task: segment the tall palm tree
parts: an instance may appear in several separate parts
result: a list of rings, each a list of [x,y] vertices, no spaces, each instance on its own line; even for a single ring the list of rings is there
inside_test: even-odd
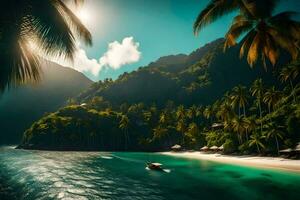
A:
[[[217,117],[223,121],[228,121],[233,118],[234,114],[235,114],[232,108],[232,107],[229,102],[223,102],[220,107],[216,114]]]
[[[292,19],[295,14],[294,12],[284,12],[274,15],[266,15],[263,10],[262,13],[257,13],[254,15],[251,14],[249,15],[242,14],[235,17],[225,37],[225,49],[232,46],[236,45],[238,40],[241,36],[245,35],[242,41],[242,45],[240,51],[240,57],[247,53],[247,60],[251,68],[255,63],[260,56],[263,64],[266,69],[266,60],[268,59],[273,66],[275,65],[278,60],[280,54],[280,50],[284,50],[291,55],[293,60],[297,59],[298,55],[298,47],[296,41],[300,39],[300,23]]]
[[[257,149],[258,153],[261,153],[261,149],[264,149],[265,147],[261,140],[264,138],[264,137],[259,134],[257,132],[255,133],[250,136],[249,145],[250,147],[255,145]]]
[[[182,145],[184,145],[185,141],[184,139],[187,127],[186,128],[186,124],[184,120],[180,120],[177,122],[176,129],[177,131],[182,134]]]
[[[272,87],[266,91],[263,98],[263,102],[267,104],[268,106],[269,113],[271,113],[271,109],[274,110],[274,109],[281,98],[282,95],[281,92],[276,90],[274,85],[273,87]]]
[[[154,140],[158,139],[159,140],[165,136],[166,134],[167,136],[168,130],[167,128],[164,128],[160,126],[159,126],[153,129],[153,138]]]
[[[176,113],[176,116],[178,120],[181,120],[185,119],[185,113],[186,115],[185,110],[185,109],[183,105],[179,105],[181,106],[178,106]]]
[[[190,123],[187,129],[186,136],[187,134],[187,136],[194,145],[196,142],[196,140],[197,136],[200,132],[199,128],[197,124],[193,122],[194,123]]]
[[[241,107],[243,110],[243,114],[245,118],[246,116],[246,104],[248,103],[247,98],[247,91],[245,86],[237,85],[239,86],[237,86],[233,88],[233,92],[231,96],[231,101],[232,99],[231,105],[235,108],[238,104],[239,116],[241,116]]]
[[[197,106],[194,105],[190,107],[187,111],[187,115],[190,119],[194,120],[197,114],[198,110]]]
[[[276,139],[275,140],[277,151],[278,156],[279,154],[279,139],[283,139],[283,131],[279,130],[283,127],[281,127],[277,124],[273,122],[269,122],[271,123],[266,124],[265,128],[266,128],[265,132],[266,136],[267,139],[272,138]]]
[[[24,0],[20,1],[14,0],[5,0],[1,2],[0,15],[0,64],[1,68],[0,73],[0,91],[3,91],[6,87],[15,86],[30,81],[38,81],[40,78],[39,55],[61,56],[71,61],[76,50],[75,37],[78,36],[84,40],[88,44],[92,44],[92,39],[90,33],[72,11],[68,8],[63,0]],[[38,46],[39,52],[33,51],[30,47],[30,42],[34,41]],[[73,0],[77,3],[81,0]]]
[[[244,133],[246,133],[247,126],[247,122],[245,117],[237,117],[233,119],[232,120],[232,125],[233,131],[237,133],[238,134],[238,138],[240,143],[240,145],[243,141],[242,137]]]
[[[207,105],[209,106],[206,106],[203,112],[203,116],[207,119],[212,119],[213,113],[213,109],[211,105]]]
[[[298,49],[296,41],[300,40],[300,24],[292,18],[295,13],[293,12],[282,12],[276,15],[272,15],[276,6],[277,0],[211,0],[207,7],[200,13],[194,24],[194,31],[196,33],[204,27],[222,16],[232,11],[236,10],[240,11],[236,17],[234,18],[231,26],[225,36],[224,50],[229,47],[236,45],[241,36],[245,36],[241,41],[242,45],[240,51],[241,58],[247,51],[247,60],[250,66],[253,66],[260,55],[263,63],[266,69],[266,59],[268,59],[274,66],[277,61],[279,56],[279,50],[283,49],[291,55],[293,59],[296,59],[298,55]]]
[[[293,96],[294,102],[296,102],[296,97],[295,90],[293,82],[293,80],[297,78],[300,72],[300,61],[299,59],[293,62],[292,62],[283,68],[280,72],[279,77],[281,81],[281,82],[285,82],[289,81],[289,83],[291,87],[291,92]]]
[[[260,78],[261,79],[256,79],[253,83],[250,89],[250,92],[252,96],[256,98],[256,102],[259,109],[260,122],[261,128],[261,133],[262,131],[262,126],[263,128],[262,119],[262,104],[264,92],[265,90],[262,79]]]
[[[121,119],[119,123],[119,128],[124,131],[125,145],[125,149],[129,148],[128,147],[129,138],[128,131],[130,123],[130,122],[129,118],[125,115],[122,115]]]
[[[276,1],[279,1],[277,0],[251,0],[253,1],[245,0],[210,0],[210,1],[207,5],[199,14],[195,22],[194,23],[194,33],[197,34],[206,26],[212,23],[220,18],[225,15],[238,10],[240,14],[243,13],[249,13],[252,9],[252,12],[254,12],[256,7],[257,10],[265,10],[266,14],[271,14],[272,10],[276,5]]]

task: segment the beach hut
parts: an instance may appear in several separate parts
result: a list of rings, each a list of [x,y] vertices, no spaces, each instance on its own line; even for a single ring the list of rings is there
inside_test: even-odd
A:
[[[212,129],[216,130],[220,129],[224,127],[223,123],[213,123],[211,127]]]
[[[182,146],[177,144],[173,146],[170,148],[174,151],[178,151],[181,150],[182,147],[180,147]]]
[[[209,150],[209,147],[205,146],[200,149],[201,151],[205,151]]]
[[[215,151],[219,149],[218,148],[217,146],[214,146],[210,147],[210,151],[211,150]]]

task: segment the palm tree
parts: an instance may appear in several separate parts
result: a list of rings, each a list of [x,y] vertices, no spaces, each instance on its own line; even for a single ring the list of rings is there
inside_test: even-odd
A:
[[[256,98],[257,105],[259,109],[260,122],[261,126],[261,133],[262,131],[262,126],[263,128],[262,121],[262,102],[265,89],[263,83],[262,79],[260,78],[261,79],[256,79],[253,83],[250,89],[250,92],[252,96]]]
[[[254,130],[258,127],[257,126],[256,116],[253,116],[249,117],[245,119],[246,123],[246,137],[248,141],[249,137],[248,139],[248,133],[250,133],[254,131],[256,131]]]
[[[164,128],[160,126],[159,126],[153,129],[153,137],[154,141],[156,139],[160,139],[164,137],[166,134],[167,136],[168,129],[166,128]]]
[[[198,110],[197,106],[194,105],[190,107],[187,112],[187,116],[191,119],[194,120],[197,115]]]
[[[281,82],[285,82],[289,81],[289,83],[291,87],[291,92],[293,96],[294,102],[296,102],[296,98],[295,89],[294,87],[293,80],[297,78],[300,72],[300,61],[299,59],[289,64],[280,71],[279,77],[281,81]]]
[[[199,132],[199,128],[197,124],[193,122],[194,123],[190,123],[187,129],[187,130],[186,134],[192,143],[195,144],[197,136],[198,135],[200,131]]]
[[[229,102],[223,102],[220,107],[216,114],[217,117],[224,121],[228,121],[233,118],[234,114],[235,114],[233,110],[232,111],[232,107]]]
[[[242,41],[242,45],[240,51],[240,57],[247,53],[247,60],[251,68],[255,63],[260,55],[263,64],[266,69],[266,60],[268,59],[273,66],[275,65],[279,57],[280,51],[282,49],[286,51],[291,55],[293,60],[297,59],[298,55],[298,49],[297,45],[295,41],[300,40],[300,24],[296,21],[292,19],[295,14],[294,12],[282,12],[273,16],[270,14],[266,15],[263,10],[261,13],[257,12],[249,15],[241,14],[235,17],[230,28],[225,37],[225,42],[224,49],[236,45],[238,40],[241,36],[245,35]]]
[[[266,91],[263,98],[263,102],[267,104],[268,106],[269,113],[271,113],[271,107],[273,111],[276,105],[279,101],[280,100],[282,95],[280,91],[277,91],[274,86],[272,87]]]
[[[235,10],[239,10],[238,15],[233,20],[232,24],[225,37],[224,50],[232,46],[236,45],[241,36],[245,36],[241,41],[242,45],[240,51],[241,58],[248,50],[247,56],[247,60],[250,66],[253,66],[260,55],[263,63],[266,69],[266,59],[268,59],[274,66],[277,61],[279,56],[279,50],[283,49],[291,54],[292,58],[296,59],[298,55],[298,48],[296,42],[300,37],[300,26],[298,22],[292,19],[294,12],[284,12],[274,15],[272,13],[277,3],[277,0],[211,0],[207,7],[200,13],[194,24],[194,32],[197,33],[204,27],[224,15]]]
[[[71,61],[76,50],[75,37],[78,36],[83,39],[88,45],[92,44],[91,34],[71,10],[66,5],[63,0],[28,0],[16,1],[6,0],[1,4],[0,15],[0,50],[1,54],[0,59],[0,64],[1,68],[0,75],[0,91],[3,91],[6,87],[15,86],[30,81],[38,81],[40,78],[39,55],[61,56]],[[33,42],[37,44],[39,52],[33,51],[29,42]],[[74,0],[77,4],[80,0]]]
[[[178,106],[176,113],[176,116],[178,120],[182,120],[185,119],[185,109],[183,105],[179,105],[181,106]]]
[[[272,122],[271,122],[267,124],[266,123],[265,129],[266,127],[265,135],[266,133],[266,138],[268,139],[270,138],[274,138],[276,143],[277,153],[279,156],[279,141],[277,140],[282,139],[283,139],[283,131],[282,131],[279,129],[283,127],[278,126],[276,123]]]
[[[233,131],[237,133],[238,135],[239,142],[241,145],[242,141],[242,136],[245,132],[246,134],[247,126],[247,122],[245,117],[234,117],[236,118],[232,119],[232,125]]]
[[[246,104],[248,103],[247,98],[247,92],[246,87],[239,85],[233,88],[233,92],[231,96],[231,101],[232,99],[231,105],[235,108],[237,104],[238,106],[239,114],[239,118],[241,115],[241,108],[243,108],[243,113],[245,118],[246,116]]]
[[[261,152],[261,148],[265,148],[265,147],[261,140],[264,138],[265,137],[263,137],[256,132],[257,133],[255,133],[250,136],[249,145],[250,147],[256,145],[257,150],[260,155]]]
[[[203,112],[203,116],[207,119],[211,119],[213,114],[213,109],[211,105],[207,105],[209,106],[206,106]]]
[[[119,128],[124,131],[125,143],[125,149],[127,149],[128,145],[129,138],[128,133],[128,129],[130,124],[130,120],[129,119],[126,115],[122,115],[121,119],[119,123]]]
[[[208,4],[199,14],[195,22],[194,23],[194,34],[198,34],[201,29],[217,20],[223,16],[235,11],[239,10],[240,12],[238,13],[249,13],[251,8],[249,7],[251,2],[252,4],[252,10],[254,10],[253,4],[257,8],[263,9],[267,13],[271,14],[272,10],[275,6],[276,5],[276,1],[272,0],[252,0],[252,1],[248,3],[248,1],[246,0],[211,0]]]
[[[186,132],[186,128],[187,130],[186,125],[186,124],[184,120],[180,120],[177,122],[176,129],[177,131],[182,134],[182,144],[183,146],[185,142],[184,140],[184,136]]]

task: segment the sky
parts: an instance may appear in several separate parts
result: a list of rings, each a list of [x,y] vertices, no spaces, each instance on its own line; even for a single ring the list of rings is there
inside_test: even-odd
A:
[[[116,79],[121,73],[133,71],[141,66],[145,66],[163,56],[183,53],[188,54],[207,43],[224,36],[231,22],[234,13],[225,16],[208,26],[196,37],[193,33],[193,23],[198,14],[207,4],[210,0],[105,0],[85,0],[84,6],[73,10],[90,31],[93,37],[93,46],[85,46],[82,42],[78,41],[78,50],[75,56],[75,61],[71,63],[67,61],[57,61],[62,65],[71,67],[81,72],[94,81],[102,80],[105,78],[111,78]],[[291,10],[300,11],[300,0],[282,0],[277,10]]]

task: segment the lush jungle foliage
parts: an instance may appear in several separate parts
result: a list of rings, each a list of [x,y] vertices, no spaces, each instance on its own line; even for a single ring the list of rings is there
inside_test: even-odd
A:
[[[282,84],[278,87],[265,85],[262,79],[255,80],[250,87],[239,85],[234,87],[213,103],[205,106],[198,104],[187,106],[176,104],[172,101],[168,101],[162,106],[141,103],[133,104],[124,103],[117,106],[100,96],[96,96],[81,104],[74,99],[69,101],[69,105],[56,112],[47,115],[37,122],[25,132],[22,145],[26,148],[55,149],[116,150],[140,150],[151,151],[168,149],[175,144],[180,144],[187,149],[198,149],[205,145],[211,146],[215,145],[219,146],[223,145],[226,153],[238,152],[243,153],[264,153],[277,154],[280,149],[294,146],[300,139],[300,86],[299,82],[300,70],[299,62],[294,62],[284,68],[277,74]],[[211,128],[214,123],[221,124],[219,128]]]

